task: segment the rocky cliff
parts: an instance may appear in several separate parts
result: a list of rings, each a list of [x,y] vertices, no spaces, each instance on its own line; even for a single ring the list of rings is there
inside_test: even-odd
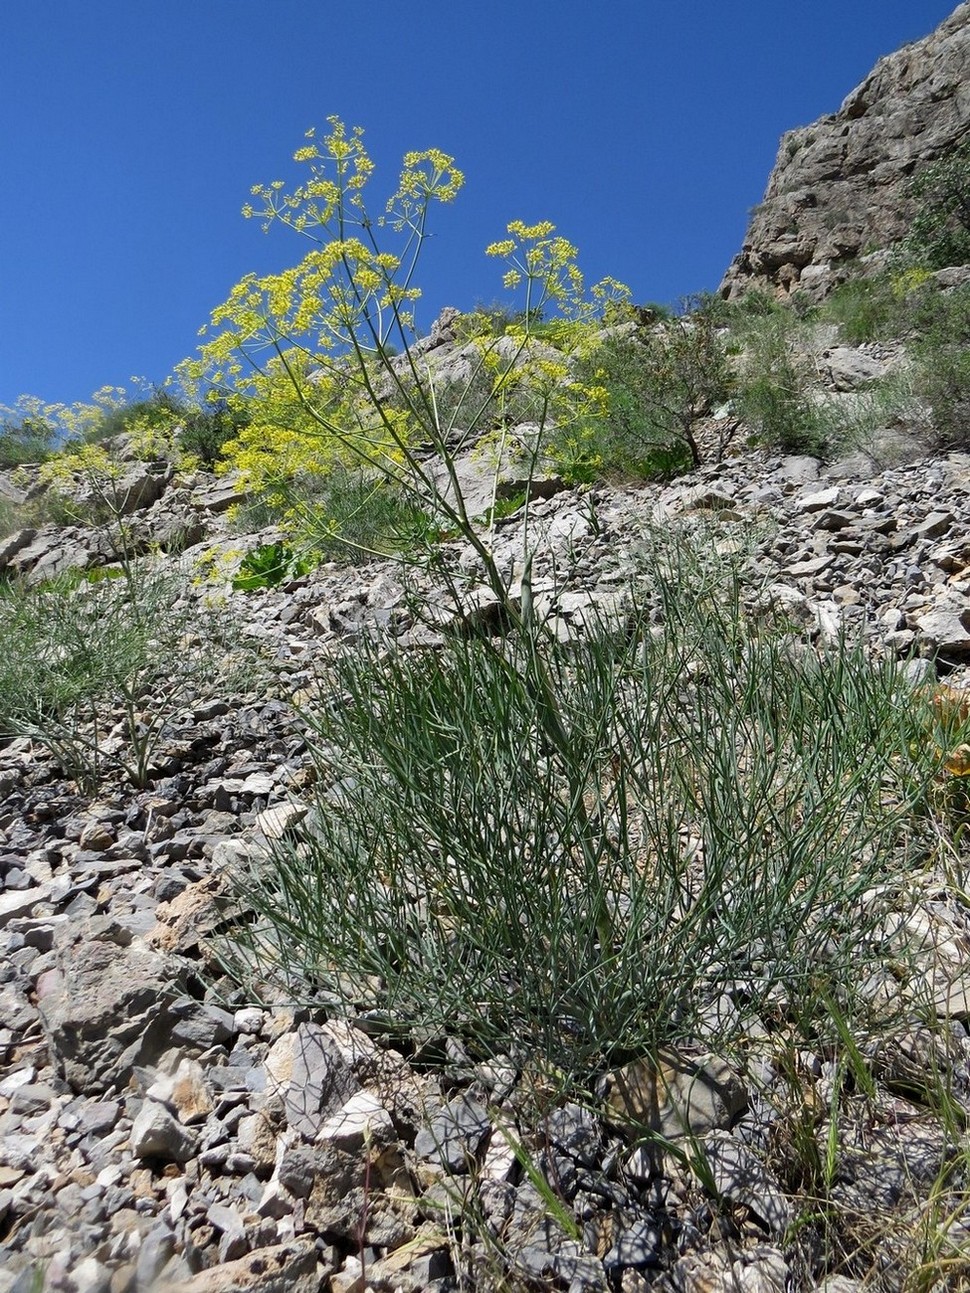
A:
[[[838,112],[784,134],[763,201],[754,212],[741,250],[726,273],[720,291],[730,299],[755,286],[786,293],[797,287],[820,296],[844,277],[849,263],[874,250],[886,248],[906,233],[910,208],[904,192],[907,180],[920,167],[947,153],[970,132],[970,3],[962,3],[932,34],[880,60],[866,80],[848,95]]]

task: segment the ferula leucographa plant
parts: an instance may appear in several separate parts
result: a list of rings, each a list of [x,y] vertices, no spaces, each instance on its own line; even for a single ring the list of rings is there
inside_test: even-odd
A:
[[[197,360],[185,366],[183,375],[256,404],[257,414],[227,450],[227,459],[263,487],[275,462],[314,475],[352,464],[385,478],[464,535],[472,529],[453,468],[455,411],[466,414],[471,401],[441,400],[442,380],[416,347],[417,267],[426,242],[433,208],[456,199],[465,179],[450,156],[436,149],[406,153],[396,188],[374,215],[365,195],[375,169],[360,131],[332,117],[321,136],[312,131],[293,159],[307,169],[304,181],[289,189],[282,180],[254,187],[243,214],[262,221],[264,229],[281,222],[310,243],[300,263],[277,274],[246,276],[213,313]],[[628,290],[610,278],[586,290],[575,247],[547,222],[513,221],[485,253],[505,262],[504,286],[523,297],[522,323],[507,336],[478,338],[470,389],[485,381],[495,408],[507,403],[511,388],[529,384],[540,429],[530,448],[536,458],[546,425],[596,408],[599,393],[570,381],[568,366],[557,353],[537,353],[533,329],[544,314],[585,322],[599,317],[610,304],[628,300]],[[447,486],[428,467],[419,447],[435,450],[445,459]]]

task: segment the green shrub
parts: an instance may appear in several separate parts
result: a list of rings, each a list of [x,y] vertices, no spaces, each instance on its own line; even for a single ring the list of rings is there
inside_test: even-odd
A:
[[[92,443],[98,443],[135,430],[148,440],[154,439],[151,432],[165,434],[186,415],[187,410],[182,401],[164,387],[154,389],[146,398],[131,400],[117,406],[105,408],[98,423],[86,433],[85,440]]]
[[[135,787],[145,787],[154,776],[154,759],[174,717],[192,698],[211,694],[214,688],[241,686],[249,663],[216,613],[189,604],[182,581],[148,571],[117,572],[118,577],[92,580],[79,574],[33,588],[17,583],[0,584],[0,734],[28,736],[49,748],[65,773],[93,791],[107,774],[121,772]]]
[[[9,470],[25,464],[42,462],[56,451],[58,439],[57,429],[39,417],[26,416],[22,418],[10,417],[0,422],[0,470]]]
[[[754,1018],[811,1031],[824,1028],[826,995],[851,1019],[861,1007],[856,994],[877,956],[875,931],[886,912],[874,897],[906,883],[923,842],[909,818],[924,796],[934,757],[911,761],[920,716],[901,702],[899,676],[842,643],[818,655],[766,621],[754,625],[741,608],[739,571],[712,557],[709,540],[680,533],[661,540],[647,562],[637,615],[619,629],[603,623],[575,642],[544,634],[500,640],[452,635],[439,649],[416,655],[375,640],[336,662],[326,690],[341,701],[308,715],[318,752],[321,799],[302,832],[236,878],[258,921],[239,932],[233,964],[245,979],[333,1009],[366,1010],[398,1040],[457,1035],[474,1056],[501,1055],[575,1079],[675,1040],[730,1047]],[[731,1017],[736,1034],[714,1022]]]
[[[675,317],[675,311],[669,306],[659,302],[650,302],[634,306],[633,310],[638,322],[643,326],[647,327],[659,321],[669,320]],[[701,302],[702,298],[689,298],[685,308],[689,310],[691,301]],[[705,307],[712,298],[704,297]]]
[[[818,425],[825,448],[843,453],[855,450],[874,451],[880,435],[888,429],[903,427],[919,428],[924,420],[924,412],[917,393],[913,371],[908,367],[903,367],[869,383],[866,389],[821,400],[817,406]]]
[[[434,383],[434,407],[443,427],[449,428],[449,437],[454,441],[473,441],[479,436],[498,425],[503,415],[502,403],[496,393],[496,375],[491,374],[473,358],[469,358],[469,372],[459,380],[445,380],[438,378]],[[423,396],[423,389],[431,385],[430,379],[424,376],[419,382],[407,376],[402,383],[403,389],[396,392],[387,404],[405,416],[409,405],[419,402]],[[477,336],[483,340],[490,334],[481,331]],[[508,365],[503,365],[499,376],[508,372]]]
[[[25,510],[23,505],[6,498],[0,497],[0,539],[5,538],[11,534],[24,528],[27,523],[25,517]]]
[[[938,347],[947,345],[960,346],[970,346],[970,283],[948,290],[941,290],[934,285],[914,293],[911,299],[911,324],[916,337],[915,351],[919,352],[924,348],[929,352]]]
[[[914,359],[916,391],[930,407],[934,435],[939,448],[966,449],[970,444],[970,284],[945,292],[934,290],[921,294],[914,310],[914,328],[917,333],[910,347]]]
[[[37,492],[28,501],[21,503],[0,497],[0,538],[25,528],[38,528],[48,525],[59,526],[85,524],[97,525],[103,523],[104,517],[95,503],[83,507],[64,496],[59,490],[48,487]],[[55,460],[58,454],[52,454],[45,462]]]
[[[917,205],[904,246],[907,252],[932,270],[970,262],[970,139],[949,154],[924,168],[910,181],[906,194],[915,200]]]
[[[899,337],[907,330],[907,320],[904,302],[888,274],[852,279],[835,289],[825,303],[823,315],[839,325],[843,339],[851,345],[882,339]]]
[[[225,400],[217,400],[197,408],[185,407],[180,414],[181,427],[178,437],[181,451],[196,458],[202,466],[212,469],[219,460],[223,447],[239,433],[248,423],[248,415],[244,407],[232,406]]]
[[[238,504],[234,504],[227,513],[231,532],[235,535],[252,535],[271,527],[280,526],[286,516],[288,491],[261,491],[250,497],[242,496]]]
[[[776,368],[772,372],[759,374],[746,383],[737,406],[744,421],[752,427],[759,442],[786,453],[825,457],[829,447],[826,423],[818,408],[807,397],[793,369]]]
[[[677,441],[649,440],[639,433],[634,440],[629,437],[630,430],[642,432],[641,406],[634,395],[620,384],[610,390],[609,419],[593,418],[575,427],[564,430],[552,429],[546,439],[545,455],[550,467],[570,486],[590,484],[603,479],[620,480],[665,480],[691,470],[692,458],[688,445]]]
[[[584,461],[590,474],[617,473],[625,475],[662,476],[679,472],[699,463],[701,454],[692,431],[696,420],[729,396],[732,381],[724,342],[713,312],[704,309],[613,331],[591,354],[574,365],[577,381],[586,386],[598,385],[606,390],[606,417],[587,421],[580,436],[572,428],[565,434],[553,434],[548,445],[554,461],[567,467],[567,475],[580,479]]]
[[[8,647],[12,637],[22,643],[24,668],[15,667],[11,651],[0,651],[0,723],[8,732],[29,715],[59,714],[81,699],[99,693],[107,681],[143,664],[146,636],[124,604],[117,604],[112,596],[79,591],[80,580],[75,576],[62,578],[32,589],[17,583],[0,585],[4,611],[2,631]]]
[[[837,322],[844,340],[854,345],[872,339],[903,339],[914,362],[912,368],[880,381],[851,399],[811,395],[812,324],[783,309],[744,318],[734,315],[731,342],[740,355],[741,382],[735,408],[762,442],[784,450],[827,456],[840,449],[863,446],[870,435],[894,421],[920,422],[919,399],[930,406],[940,447],[956,447],[966,435],[968,372],[965,358],[970,340],[970,289],[940,290],[927,272],[913,267],[843,284],[822,307],[821,320]]]
[[[389,482],[352,469],[336,469],[313,495],[296,509],[297,529],[301,543],[323,559],[363,562],[406,550],[411,552],[425,548],[430,540],[438,539],[438,531],[427,514],[409,497]]]
[[[543,313],[541,309],[532,310],[529,315],[512,301],[493,300],[490,304],[477,300],[471,312],[462,315],[455,321],[455,335],[460,340],[468,341],[482,337],[495,337],[506,335],[510,329],[525,326],[531,327],[542,321]]]
[[[741,350],[741,376],[734,408],[759,442],[787,453],[802,453],[823,456],[828,448],[828,423],[823,413],[810,397],[806,358],[798,352],[799,322],[789,310],[752,315],[739,333]]]
[[[919,350],[916,385],[918,391],[930,408],[934,438],[938,447],[947,450],[967,450],[970,446],[970,348],[954,344],[928,348],[925,344]]]
[[[787,307],[770,292],[758,287],[747,291],[733,302],[721,302],[722,313],[720,320],[729,324],[739,321],[762,318],[782,313]]]

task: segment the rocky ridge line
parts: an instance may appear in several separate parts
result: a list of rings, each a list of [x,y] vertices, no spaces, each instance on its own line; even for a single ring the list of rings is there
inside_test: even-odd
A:
[[[732,300],[753,287],[786,293],[796,288],[818,298],[843,278],[856,260],[877,249],[886,249],[907,233],[911,206],[904,193],[907,180],[919,168],[950,152],[970,132],[970,4],[962,3],[932,34],[881,59],[867,78],[848,95],[837,112],[784,134],[762,203],[756,207],[741,248],[722,281],[720,292]]]

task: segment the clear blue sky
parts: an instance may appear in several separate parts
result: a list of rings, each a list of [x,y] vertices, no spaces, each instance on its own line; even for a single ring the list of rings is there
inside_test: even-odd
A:
[[[577,245],[590,281],[610,273],[631,285],[636,300],[671,301],[692,291],[714,288],[741,241],[750,207],[760,201],[782,131],[834,110],[880,56],[931,31],[956,5],[948,0],[813,0],[813,4],[711,0],[343,0],[6,0],[0,15],[0,405],[25,392],[68,403],[136,374],[158,382],[197,344],[197,330],[245,271],[280,269],[303,253],[294,235],[265,236],[239,213],[253,183],[295,175],[289,160],[307,128],[334,114],[363,127],[378,168],[374,191],[392,183],[403,151],[436,146],[454,155],[468,179],[458,203],[442,209],[421,278],[426,297],[417,321],[425,328],[444,303],[467,308],[502,296],[498,267],[481,254],[511,219],[550,220]]]

